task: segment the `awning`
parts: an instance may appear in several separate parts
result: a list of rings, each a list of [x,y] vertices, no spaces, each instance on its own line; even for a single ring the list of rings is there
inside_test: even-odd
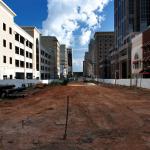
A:
[[[135,64],[139,62],[138,61],[134,61],[131,63]]]
[[[140,70],[140,74],[145,74],[143,75],[147,74],[150,74],[150,69],[145,69],[141,71]]]

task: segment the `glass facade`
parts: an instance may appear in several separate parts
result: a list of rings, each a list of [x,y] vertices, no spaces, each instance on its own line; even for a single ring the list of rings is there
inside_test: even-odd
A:
[[[124,37],[125,37],[132,32],[137,32],[145,30],[150,24],[150,0],[115,0],[115,24],[116,40],[116,44],[117,48],[121,47],[124,43]]]
[[[141,32],[145,30],[150,24],[150,0],[114,0],[114,8],[115,16],[114,20],[115,24],[115,47],[117,55],[116,64],[117,62],[116,69],[119,73],[119,78],[127,78],[131,76],[130,71],[131,73],[131,38],[134,36],[135,32]]]
[[[141,31],[145,30],[146,27],[150,25],[150,0],[140,0],[140,11],[141,9],[140,18],[140,29]]]

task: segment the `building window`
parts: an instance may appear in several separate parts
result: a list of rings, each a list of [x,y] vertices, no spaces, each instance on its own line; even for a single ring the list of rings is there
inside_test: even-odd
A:
[[[45,55],[46,59],[48,55],[46,52]]]
[[[3,75],[3,80],[6,80],[7,79],[7,75]]]
[[[10,41],[9,46],[9,48],[12,49],[12,43]]]
[[[20,43],[24,44],[24,40],[25,41],[24,37],[20,36]]]
[[[43,55],[45,54],[43,50],[41,51],[41,55],[45,56]]]
[[[9,30],[9,34],[12,34],[12,28],[10,26]]]
[[[32,70],[32,63],[30,63],[30,67]]]
[[[19,47],[16,46],[15,49],[15,53],[18,54],[19,54]]]
[[[26,51],[26,57],[29,57],[29,53],[30,52]]]
[[[15,66],[18,67],[19,67],[19,60],[15,60]]]
[[[29,56],[32,60],[32,53],[29,53]]]
[[[24,56],[24,50],[22,49],[20,49],[20,55]]]
[[[23,69],[24,65],[24,61],[20,61],[20,67],[22,67]]]
[[[30,49],[31,47],[31,50],[33,45],[30,41],[29,46]]]
[[[12,64],[12,57],[10,57],[10,64]]]
[[[6,63],[6,56],[3,56],[3,63]]]
[[[29,41],[27,39],[26,44],[26,46],[29,46]]]
[[[3,30],[6,31],[6,25],[7,24],[3,23]]]
[[[29,64],[30,63],[26,62],[26,68],[29,68]]]
[[[10,75],[10,79],[12,79],[12,77],[14,76]]]
[[[19,34],[17,32],[15,35],[15,40],[19,42]]]
[[[3,40],[3,46],[6,47],[6,40]]]

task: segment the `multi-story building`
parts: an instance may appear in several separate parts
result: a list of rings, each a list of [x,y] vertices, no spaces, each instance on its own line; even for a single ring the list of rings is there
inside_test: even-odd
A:
[[[37,70],[33,69],[36,68],[36,59],[35,59],[37,43],[35,42],[35,38],[34,38],[14,22],[14,17],[17,15],[2,1],[0,1],[0,11],[1,9],[0,18],[1,18],[0,23],[0,50],[0,75],[0,79],[9,79],[7,78],[14,79],[26,79],[39,78],[39,73],[38,75]],[[39,31],[37,34],[39,38]]]
[[[96,62],[96,58],[95,45],[95,40],[93,39],[91,39],[89,44],[88,49],[89,54],[88,59],[90,64],[89,65],[90,68],[89,73],[92,78],[94,78],[96,73],[96,67],[95,66]]]
[[[72,77],[73,73],[72,60],[72,48],[67,48],[68,58],[68,77]]]
[[[41,38],[40,33],[37,28],[33,27],[22,27],[24,30],[34,38],[34,43],[33,45],[34,51],[32,51],[37,53],[34,53],[34,63],[37,65],[33,65],[36,67],[34,68],[33,68],[38,74],[42,80],[49,79],[52,77],[53,79],[53,74],[51,70],[53,68],[50,68],[51,62],[51,51],[50,47],[48,50],[42,42],[41,43]]]
[[[43,79],[58,78],[60,75],[60,46],[58,40],[54,37],[41,37],[40,33],[36,27],[19,27],[14,21],[14,17],[17,15],[2,1],[0,1],[0,11],[1,9],[0,18],[1,18],[0,23],[0,75],[0,79],[36,79]]]
[[[84,56],[83,65],[83,77],[86,77],[87,72],[86,67],[86,63],[85,58]]]
[[[150,26],[148,29],[143,32],[143,69],[141,73],[142,73],[144,79],[145,78],[150,78]]]
[[[41,34],[37,28],[35,27],[29,27],[25,26],[21,28],[26,31],[33,39],[33,49],[32,47],[33,51],[33,72],[35,72],[35,74],[33,74],[33,77],[40,78],[40,48],[41,50],[40,45],[40,34]]]
[[[118,79],[119,78],[119,74],[117,68],[116,70],[118,63],[117,64],[118,60],[118,56],[117,52],[115,48],[115,46],[114,46],[110,48],[108,58],[110,62],[110,78],[113,79]]]
[[[132,74],[133,78],[137,78],[141,77],[146,78],[150,78],[150,28],[149,28],[146,30],[142,33],[141,33],[134,38],[132,40],[132,59],[131,63],[132,69]]]
[[[62,44],[61,46],[60,44],[60,77],[62,78],[66,77],[64,78],[67,78],[68,72],[68,55],[66,45]]]
[[[41,36],[41,44],[51,53],[49,53],[51,57],[50,68],[50,77],[53,78],[60,78],[60,45],[56,37],[50,36]]]
[[[6,78],[14,79],[15,77],[15,52],[14,54],[15,49],[14,40],[15,42],[14,25],[14,17],[17,15],[2,1],[0,1],[0,35],[0,79],[8,79]]]
[[[49,52],[52,52],[47,49],[41,44],[40,59],[40,71],[41,79],[43,80],[53,78],[53,74],[50,73],[52,73],[51,68],[52,70],[51,65],[51,54],[50,56],[51,53]]]
[[[86,77],[90,77],[94,78],[96,73],[96,66],[95,68],[96,63],[96,59],[95,46],[95,40],[93,39],[91,39],[88,47],[88,52],[85,53],[85,55],[83,63],[83,75]]]
[[[110,48],[114,45],[114,32],[96,32],[94,36],[95,42],[95,65],[96,69],[95,74],[96,72],[95,76],[98,78],[110,78],[110,62],[108,58]]]
[[[142,48],[143,44],[143,34],[141,34],[143,33],[139,34],[132,39],[132,51],[131,56],[132,60],[131,58],[132,62],[131,60],[132,75],[133,78],[139,78],[140,76],[140,72],[142,71],[143,65],[143,52]]]
[[[136,32],[140,32],[145,30],[150,24],[150,1],[148,0],[115,0],[114,2],[115,22],[115,47],[117,60],[116,65],[116,71],[119,75],[119,78],[126,78],[131,77],[131,49],[132,45],[131,40],[136,34]]]
[[[14,46],[15,46],[15,77],[17,79],[31,79],[33,78],[33,74],[35,74],[35,72],[33,72],[33,38],[26,32],[21,28],[18,25],[14,24],[15,38]]]
[[[91,77],[92,65],[91,67],[90,58],[91,60],[89,53],[90,52],[85,52],[85,54],[83,64],[83,76],[86,77]]]
[[[42,36],[36,27],[30,27],[26,26],[20,27],[14,22],[14,17],[17,15],[2,1],[0,1],[0,11],[1,9],[0,16],[0,52],[0,79],[6,79],[10,78],[11,79],[42,79],[59,78],[60,76],[60,63],[61,61],[61,66],[63,66],[63,73],[66,77],[68,71],[70,77],[71,75],[72,77],[72,49],[67,49],[63,46],[62,45],[61,57],[60,54],[60,45],[56,37],[50,36]]]

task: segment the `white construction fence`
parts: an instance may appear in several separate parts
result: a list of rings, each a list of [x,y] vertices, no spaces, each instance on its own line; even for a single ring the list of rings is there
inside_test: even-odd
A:
[[[145,88],[150,89],[150,79],[145,79],[141,78],[137,79],[96,79],[86,78],[87,81],[92,81],[92,80],[102,83],[111,84],[115,85],[130,86],[135,86],[141,88]]]
[[[25,86],[28,87],[29,87],[38,83],[39,83],[49,84],[53,81],[55,80],[36,80],[32,79],[34,80],[30,79],[32,80],[28,79],[24,80],[19,79],[15,79],[13,80],[0,80],[0,85],[15,85],[16,88]]]

